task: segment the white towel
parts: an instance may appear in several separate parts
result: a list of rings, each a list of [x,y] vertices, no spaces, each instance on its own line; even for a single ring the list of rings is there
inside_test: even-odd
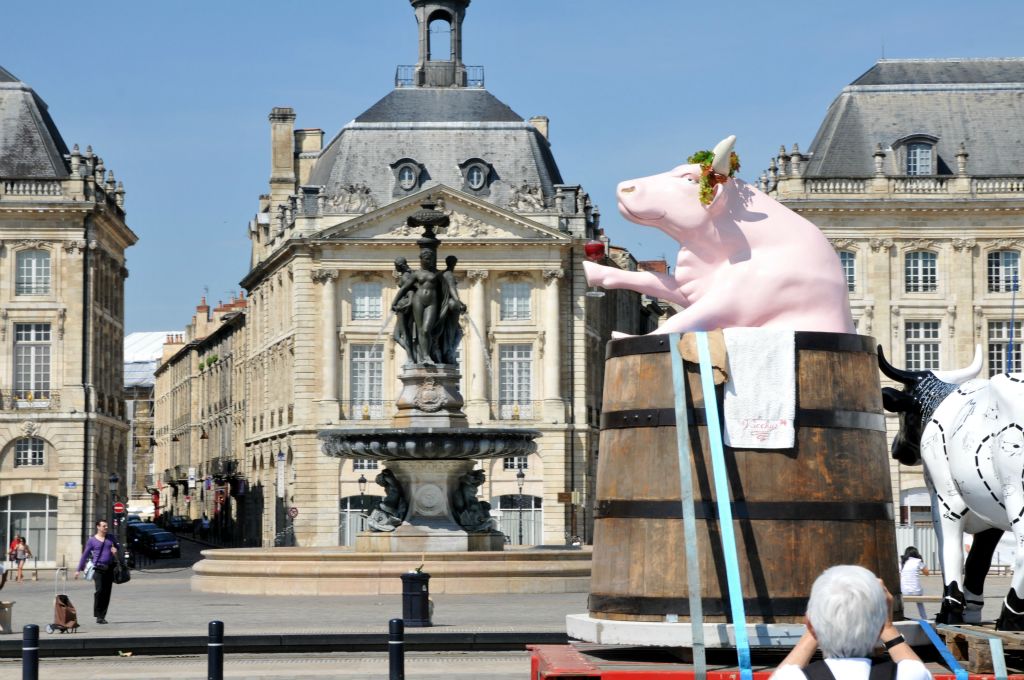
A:
[[[790,330],[763,328],[726,328],[724,332],[728,366],[723,408],[724,428],[724,444],[735,448],[750,449],[776,449],[793,448],[795,440],[795,409],[796,401],[794,332]]]

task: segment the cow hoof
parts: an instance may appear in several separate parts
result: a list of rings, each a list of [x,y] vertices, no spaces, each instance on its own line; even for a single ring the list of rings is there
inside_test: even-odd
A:
[[[944,607],[936,616],[936,624],[955,625],[966,623],[962,612],[948,610]]]
[[[980,609],[976,609],[968,608],[963,615],[963,622],[967,624],[980,624],[982,621],[982,613]]]

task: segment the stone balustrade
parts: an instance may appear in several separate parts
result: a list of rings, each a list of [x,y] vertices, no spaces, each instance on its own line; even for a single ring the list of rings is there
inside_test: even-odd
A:
[[[782,177],[768,186],[769,193],[778,198],[794,198],[826,195],[831,196],[924,196],[940,198],[984,195],[988,197],[1004,196],[1018,198],[1024,194],[1024,177],[1019,176],[1001,177],[925,176],[896,177],[885,176],[870,178],[837,177],[827,178],[798,178]]]
[[[63,196],[63,184],[61,180],[21,179],[11,179],[0,182],[0,199],[12,196],[17,197],[36,198],[40,197]]]

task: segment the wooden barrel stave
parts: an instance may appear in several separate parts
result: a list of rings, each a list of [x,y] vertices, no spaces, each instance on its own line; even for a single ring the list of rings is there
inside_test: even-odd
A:
[[[797,367],[798,413],[828,420],[837,411],[850,422],[803,427],[798,414],[797,447],[787,451],[729,450],[727,465],[734,512],[742,584],[750,621],[796,622],[802,619],[811,583],[824,568],[839,563],[861,564],[879,574],[893,592],[898,592],[895,540],[885,432],[877,430],[882,410],[875,358],[866,339],[841,335],[860,352],[799,349]],[[668,426],[602,427],[596,498],[591,614],[599,618],[657,621],[669,614],[688,615],[684,537],[681,519],[674,415]],[[633,423],[665,421],[674,404],[669,353],[664,352],[615,356],[606,370],[603,421],[615,413],[629,411]],[[690,434],[695,446],[691,466],[698,506],[698,550],[701,567],[702,599],[708,621],[728,620],[724,563],[717,524],[706,427],[691,423]],[[685,365],[693,418],[702,423],[704,405],[697,366]]]

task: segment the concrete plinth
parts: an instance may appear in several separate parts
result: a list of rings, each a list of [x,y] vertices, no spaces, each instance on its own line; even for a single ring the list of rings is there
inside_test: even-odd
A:
[[[589,591],[591,564],[590,550],[568,549],[511,549],[501,552],[467,552],[426,554],[353,552],[345,548],[282,548],[221,549],[204,551],[202,560],[193,567],[191,590],[201,592],[273,595],[369,595],[402,593],[401,575],[423,564],[423,571],[431,574],[430,588],[431,594],[538,593],[580,593]]]
[[[503,551],[505,537],[501,532],[473,533],[462,531],[431,530],[425,527],[404,525],[393,533],[375,532],[362,532],[356,537],[356,552],[377,553],[473,552],[478,551]]]
[[[430,427],[435,428],[452,428],[467,427],[468,421],[462,410],[464,400],[458,388],[460,374],[457,366],[439,365],[408,364],[403,367],[400,377],[403,387],[396,402],[397,412],[393,419],[393,423],[396,428]]]

